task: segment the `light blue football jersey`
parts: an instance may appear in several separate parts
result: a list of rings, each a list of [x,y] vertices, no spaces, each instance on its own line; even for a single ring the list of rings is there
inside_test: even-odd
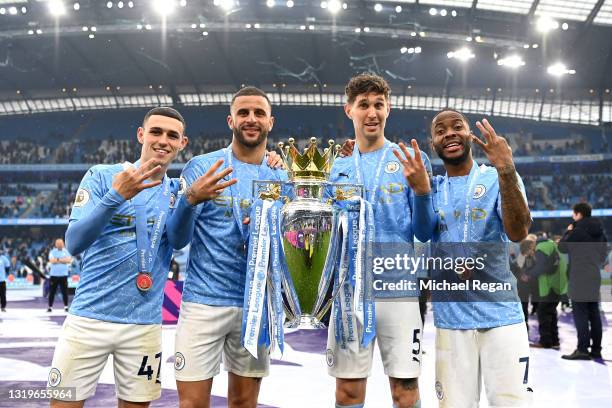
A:
[[[468,176],[451,177],[445,176],[436,176],[433,180],[434,206],[438,219],[434,239],[444,251],[452,252],[461,246],[452,243],[461,242],[476,243],[462,247],[473,257],[483,257],[485,266],[481,271],[475,270],[469,279],[497,283],[510,283],[513,290],[492,292],[485,290],[471,290],[454,293],[450,291],[432,291],[434,322],[436,327],[448,329],[480,329],[504,326],[523,322],[524,318],[516,290],[516,280],[509,267],[509,241],[503,226],[498,175],[494,167],[479,165],[474,160],[473,179]],[[434,279],[458,283],[462,282],[454,271],[438,271],[432,273]],[[468,188],[470,197],[469,211],[470,217],[468,223],[464,222]],[[521,190],[526,201],[524,185],[517,173]],[[453,256],[466,256],[462,253]]]
[[[80,316],[111,322],[137,324],[160,324],[162,320],[162,312],[163,293],[168,274],[172,252],[165,229],[154,262],[152,270],[153,287],[147,292],[140,291],[135,284],[138,272],[135,213],[131,200],[122,203],[115,211],[113,216],[100,235],[82,254],[82,270],[75,296],[70,308],[70,313]],[[125,169],[123,163],[113,165],[97,165],[88,170],[80,185],[70,218],[71,223],[80,220],[89,214],[111,188],[113,176]],[[145,196],[147,219],[147,230],[150,236],[155,220],[159,214],[158,199],[164,187],[163,183],[159,186],[147,189],[139,193]],[[179,183],[177,179],[170,179],[170,203],[172,208],[178,192]]]
[[[0,255],[0,282],[2,282],[6,281],[8,271],[11,265],[10,261],[8,256],[4,255]]]
[[[381,243],[397,244],[392,246],[387,246],[389,253],[375,254],[373,256],[394,256],[398,250],[412,253],[415,236],[412,221],[415,194],[408,184],[403,172],[403,167],[393,153],[392,149],[401,150],[397,144],[386,141],[385,147],[371,152],[361,154],[360,159],[361,170],[364,178],[365,193],[364,197],[372,204],[374,216],[375,233],[375,248],[385,248],[376,244]],[[330,183],[357,183],[354,157],[350,156],[336,159],[331,171]],[[387,282],[397,282],[404,280],[416,283],[417,274],[404,270],[387,270],[374,279],[382,279]],[[406,290],[382,291],[374,290],[375,298],[394,298],[418,296],[419,290]],[[422,152],[422,159],[427,171],[431,175],[432,171],[430,161],[427,155]],[[380,163],[381,168],[378,181],[375,177]],[[409,152],[413,157],[414,151],[408,147]],[[357,153],[356,147],[353,154]]]
[[[253,180],[287,180],[286,171],[270,169],[266,164],[252,164],[244,163],[232,156],[233,171],[226,179],[235,178],[239,181],[231,188],[226,188],[222,194],[213,200],[202,202],[196,208],[196,215],[183,294],[184,301],[215,306],[243,306],[246,274],[246,266],[247,248],[244,237],[248,230],[248,225],[238,226],[234,213],[233,200],[238,200],[241,212],[239,219],[241,220],[249,214],[253,198]],[[225,160],[218,173],[227,167],[226,148],[217,151],[195,157],[187,163],[181,175],[182,191],[187,188],[202,175],[219,159]]]
[[[69,265],[64,263],[54,263],[56,264],[49,263],[50,271],[49,275],[52,277],[67,277],[69,270]],[[56,258],[58,259],[71,256],[65,248],[61,250],[57,249],[58,248],[54,248],[50,250],[48,258],[51,260],[51,258]]]

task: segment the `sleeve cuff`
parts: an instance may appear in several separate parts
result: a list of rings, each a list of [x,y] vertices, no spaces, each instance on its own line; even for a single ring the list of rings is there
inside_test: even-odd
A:
[[[102,204],[108,207],[117,207],[124,203],[127,200],[122,196],[113,188],[111,188],[105,195],[102,200]]]

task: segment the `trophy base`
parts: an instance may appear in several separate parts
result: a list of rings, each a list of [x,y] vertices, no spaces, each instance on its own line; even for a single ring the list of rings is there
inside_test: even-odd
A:
[[[299,330],[306,329],[304,330],[321,329],[326,328],[326,326],[322,323],[314,316],[308,314],[304,314],[293,320],[288,322],[285,326],[288,328],[295,328]]]

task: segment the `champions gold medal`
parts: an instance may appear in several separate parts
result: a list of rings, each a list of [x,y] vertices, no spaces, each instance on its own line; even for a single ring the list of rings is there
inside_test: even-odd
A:
[[[147,216],[145,196],[142,191],[134,197],[133,201],[136,217],[136,235],[138,258],[138,266],[139,270],[135,282],[138,289],[142,292],[146,292],[152,288],[153,284],[152,272],[154,262],[161,240],[166,218],[169,210],[170,200],[170,179],[165,175],[162,194],[157,194],[156,213],[157,214],[150,237],[147,231]]]

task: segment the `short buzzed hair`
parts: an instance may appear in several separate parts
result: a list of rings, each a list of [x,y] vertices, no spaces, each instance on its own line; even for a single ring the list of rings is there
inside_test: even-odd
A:
[[[350,79],[345,88],[345,93],[347,97],[347,102],[350,104],[354,102],[358,95],[370,93],[382,94],[387,101],[388,101],[391,90],[386,80],[382,77],[376,74],[369,72],[364,72]]]
[[[434,121],[435,123],[435,118],[441,114],[447,112],[452,112],[458,114],[461,118],[461,119],[467,123],[469,128],[469,122],[467,118],[464,114],[459,111],[452,108],[445,108],[435,113],[435,114],[432,119],[430,126],[430,132],[433,131]]]
[[[238,97],[245,96],[260,96],[266,99],[266,100],[272,110],[272,105],[270,100],[266,93],[262,90],[256,87],[252,86],[244,86],[233,95],[230,105],[230,110],[233,105],[235,101]]]
[[[157,107],[148,111],[144,117],[142,126],[144,127],[147,121],[151,116],[156,115],[169,117],[177,120],[181,122],[183,126],[183,133],[186,129],[186,123],[182,115],[176,110],[170,107]]]

